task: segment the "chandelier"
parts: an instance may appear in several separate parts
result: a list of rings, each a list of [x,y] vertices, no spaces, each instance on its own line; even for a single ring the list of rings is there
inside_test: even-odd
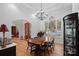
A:
[[[41,5],[41,10],[37,12],[36,11],[35,17],[40,20],[43,20],[47,18],[48,16],[48,14],[43,11],[42,6],[42,2]]]

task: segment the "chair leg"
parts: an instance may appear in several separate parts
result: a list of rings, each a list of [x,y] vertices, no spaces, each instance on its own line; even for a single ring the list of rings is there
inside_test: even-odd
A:
[[[48,53],[50,57],[50,50],[48,50]]]
[[[46,51],[47,53],[46,54],[50,55],[50,50],[48,48]]]
[[[42,54],[42,56],[45,56],[45,49]]]

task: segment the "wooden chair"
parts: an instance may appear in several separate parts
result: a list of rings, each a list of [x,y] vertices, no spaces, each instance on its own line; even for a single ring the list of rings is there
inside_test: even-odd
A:
[[[36,47],[36,45],[28,41],[30,41],[30,39],[27,41],[28,43],[27,51],[28,49],[31,55],[35,54],[33,55],[35,55]]]
[[[50,50],[52,54],[53,53],[55,44],[54,42],[54,38],[52,41],[48,42],[47,42],[43,45],[40,46],[40,51],[43,51],[44,55],[45,55],[47,51],[48,55],[50,55]]]

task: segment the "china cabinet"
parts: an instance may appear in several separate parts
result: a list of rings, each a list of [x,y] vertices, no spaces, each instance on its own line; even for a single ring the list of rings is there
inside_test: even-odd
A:
[[[64,30],[64,55],[67,56],[72,56],[79,55],[79,28],[78,23],[79,25],[78,17],[78,13],[73,13],[68,15],[67,15],[63,18]]]

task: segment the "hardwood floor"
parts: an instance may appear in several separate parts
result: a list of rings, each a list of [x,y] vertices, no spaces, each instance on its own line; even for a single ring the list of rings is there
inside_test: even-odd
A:
[[[17,38],[13,38],[13,40],[16,44],[16,55],[19,56],[31,56],[31,54],[26,50],[28,45],[26,40],[22,40]],[[63,56],[63,45],[59,44],[55,44],[55,48],[54,52],[49,55],[51,56]]]

